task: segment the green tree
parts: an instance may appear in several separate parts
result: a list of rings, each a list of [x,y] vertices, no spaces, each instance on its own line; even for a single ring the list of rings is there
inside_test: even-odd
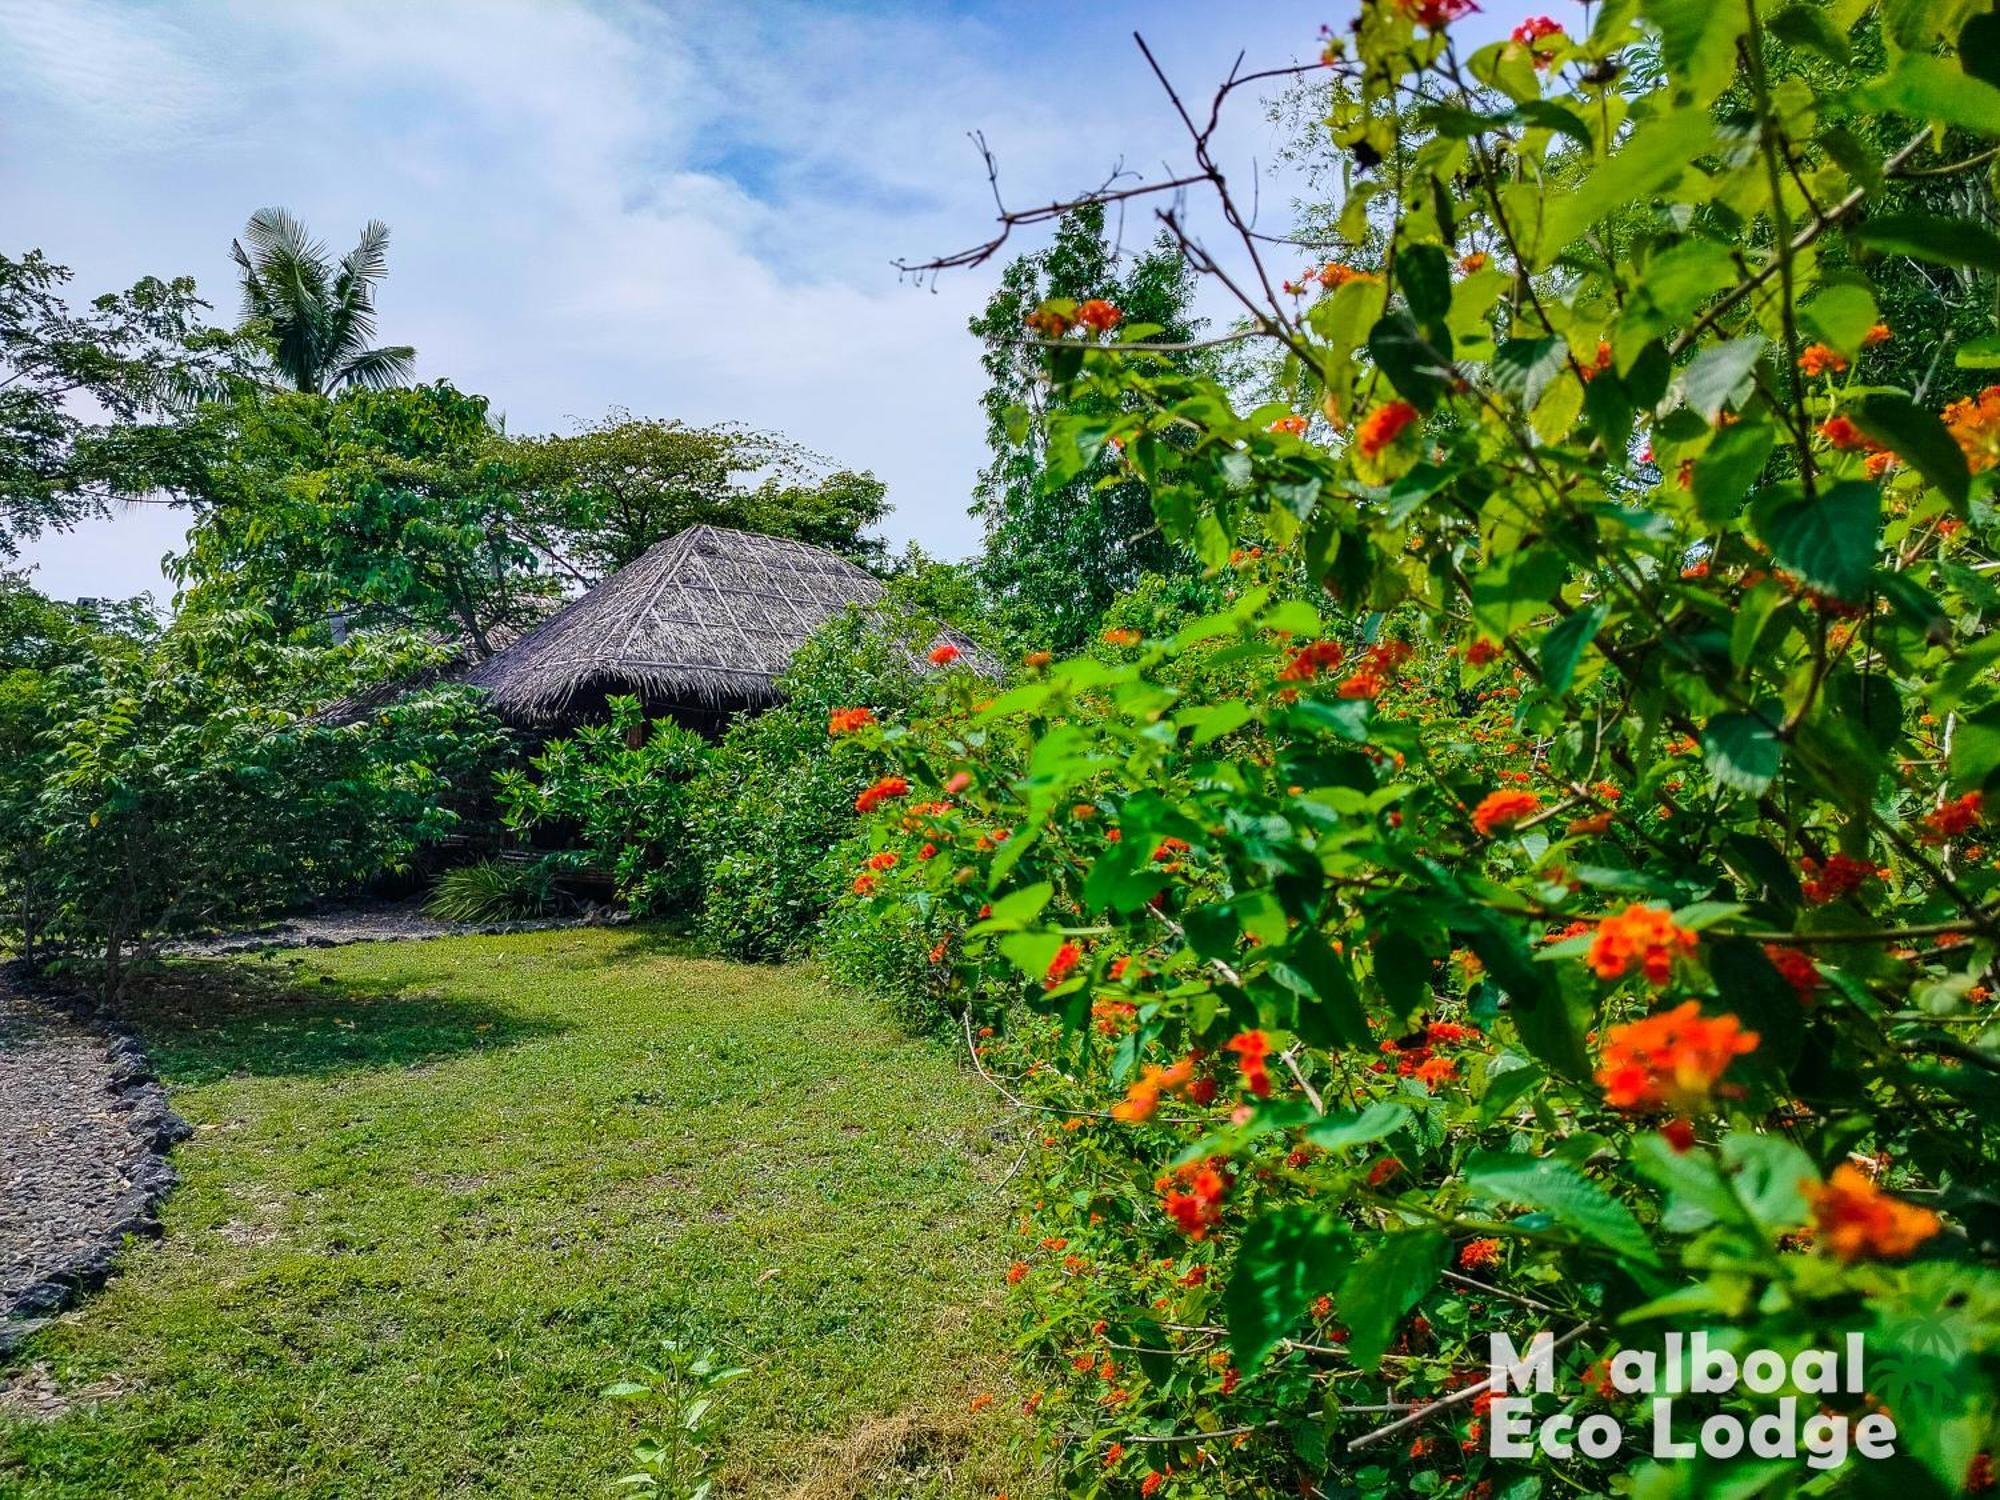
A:
[[[99,296],[83,312],[72,309],[60,294],[72,273],[36,250],[16,260],[0,254],[0,558],[16,556],[19,541],[103,512],[107,500],[174,483],[180,453],[173,416],[195,398],[211,393],[244,374],[244,341],[203,325],[205,309],[190,279],[144,278],[127,291]],[[102,417],[94,422],[86,415],[94,405]]]
[[[536,618],[556,588],[525,534],[514,469],[493,441],[485,401],[442,382],[403,389],[351,390],[335,397],[290,392],[239,401],[207,412],[209,450],[195,485],[202,515],[170,571],[185,590],[184,607],[201,614],[250,607],[267,612],[282,632],[314,629],[338,614],[356,626],[419,629],[457,641],[480,658],[492,653],[495,629],[516,628]]]
[[[591,581],[632,561],[659,541],[693,524],[712,524],[798,538],[864,561],[880,557],[881,543],[862,534],[886,515],[885,487],[873,475],[843,469],[781,437],[731,425],[698,427],[677,420],[641,419],[616,409],[604,419],[567,434],[507,440],[505,453],[518,472],[525,513],[541,550],[582,581]]]
[[[1111,417],[1117,411],[1095,394],[1074,397],[1050,391],[1044,376],[1046,362],[1025,325],[1025,318],[1046,299],[1107,299],[1120,309],[1126,326],[1153,326],[1158,341],[1187,342],[1200,326],[1188,312],[1194,275],[1165,238],[1120,271],[1118,256],[1105,236],[1102,205],[1089,205],[1065,215],[1049,248],[1011,261],[998,289],[969,328],[983,341],[988,386],[983,398],[991,460],[980,476],[972,512],[985,526],[981,571],[1011,635],[1025,643],[1069,651],[1088,638],[1110,602],[1147,572],[1188,567],[1187,556],[1160,533],[1145,486],[1124,480],[1114,455],[1099,454],[1063,483],[1049,480],[1049,422],[1056,415]],[[1192,368],[1196,355],[1177,356],[1181,368]]]
[[[298,391],[322,394],[357,386],[380,390],[408,381],[414,369],[415,350],[408,346],[368,347],[375,334],[374,288],[387,274],[388,227],[371,219],[354,248],[335,262],[323,242],[313,239],[302,222],[283,208],[264,208],[251,215],[242,240],[232,241],[232,256],[239,269],[244,317],[269,336],[275,369]]]

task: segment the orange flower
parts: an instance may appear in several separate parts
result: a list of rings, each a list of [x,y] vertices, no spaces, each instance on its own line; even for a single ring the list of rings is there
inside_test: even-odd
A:
[[[1613,350],[1608,342],[1600,340],[1595,351],[1593,359],[1589,364],[1580,364],[1579,369],[1581,377],[1585,384],[1611,368],[1613,360]]]
[[[891,775],[880,778],[856,797],[855,810],[860,813],[870,813],[887,800],[907,795],[909,788],[907,780],[901,776]]]
[[[1237,1055],[1246,1090],[1257,1097],[1268,1097],[1272,1091],[1266,1060],[1271,1052],[1270,1044],[1261,1029],[1242,1032],[1223,1045],[1223,1050]]]
[[[1817,1241],[1845,1263],[1865,1258],[1898,1259],[1905,1257],[1942,1228],[1937,1215],[1883,1193],[1869,1177],[1851,1163],[1842,1162],[1824,1185],[1805,1185]]]
[[[1193,1082],[1195,1059],[1189,1056],[1167,1067],[1149,1064],[1145,1066],[1141,1078],[1129,1085],[1125,1099],[1111,1109],[1113,1117],[1125,1123],[1141,1123],[1151,1118],[1156,1111],[1163,1093],[1187,1092]]]
[[[1008,1285],[1017,1285],[1030,1274],[1030,1267],[1024,1262],[1016,1261],[1011,1265],[1007,1274]]]
[[[1458,260],[1457,267],[1462,274],[1471,275],[1483,269],[1488,264],[1489,256],[1484,251],[1474,251]]]
[[[899,856],[893,851],[884,850],[871,855],[865,863],[870,870],[882,871],[894,868],[899,862]]]
[[[1574,835],[1598,835],[1607,831],[1613,820],[1613,815],[1606,811],[1569,821],[1566,827],[1568,833]]]
[[[1296,436],[1303,435],[1307,429],[1308,421],[1306,417],[1296,414],[1289,414],[1270,423],[1270,430]]]
[[[1683,1114],[1705,1101],[1735,1058],[1757,1049],[1759,1034],[1744,1030],[1734,1015],[1703,1016],[1697,1003],[1690,1000],[1670,1011],[1611,1028],[1607,1033],[1598,1080],[1611,1107],[1629,1110],[1671,1108]]]
[[[856,876],[852,883],[852,889],[857,894],[865,896],[872,894],[875,888],[876,882],[874,876],[864,872]]]
[[[1881,323],[1875,323],[1863,337],[1863,347],[1871,347],[1887,341],[1893,337],[1892,331],[1888,325]]]
[[[1981,791],[1975,790],[1945,802],[1924,818],[1928,840],[1935,842],[1957,836],[1977,828],[1983,821],[1983,797]]]
[[[1365,668],[1344,679],[1337,688],[1338,696],[1344,699],[1377,699],[1388,685],[1380,674],[1370,668]]]
[[[1433,1056],[1416,1065],[1412,1075],[1433,1092],[1457,1076],[1457,1066],[1454,1060],[1447,1057]]]
[[[1503,1259],[1504,1243],[1498,1238],[1481,1238],[1470,1241],[1461,1249],[1458,1259],[1460,1267],[1467,1270],[1481,1269],[1497,1265]]]
[[[959,658],[961,653],[958,647],[947,642],[938,645],[930,651],[928,658],[933,664],[941,666],[947,665]]]
[[[1813,342],[1803,350],[1797,361],[1799,369],[1811,378],[1830,373],[1837,374],[1848,370],[1848,360],[1835,350],[1823,344]]]
[[[1822,983],[1817,967],[1810,955],[1800,949],[1774,944],[1765,944],[1763,950],[1768,959],[1795,992],[1802,1006],[1812,1004]]]
[[[1858,888],[1864,881],[1880,872],[1870,864],[1836,853],[1828,858],[1824,865],[1810,857],[1800,859],[1802,893],[1809,904],[1822,905],[1838,900]]]
[[[1112,628],[1104,630],[1101,634],[1101,639],[1108,644],[1116,646],[1135,646],[1142,638],[1139,630],[1128,628]]]
[[[1310,643],[1294,652],[1287,664],[1279,673],[1279,681],[1312,681],[1323,671],[1329,671],[1338,666],[1344,655],[1343,647],[1336,641],[1320,641]]]
[[[1944,423],[1965,454],[1969,465],[1975,472],[1991,467],[2000,460],[2000,384],[1984,388],[1978,396],[1963,398],[1949,404],[1941,414]]]
[[[1204,1162],[1185,1164],[1159,1179],[1155,1186],[1162,1193],[1162,1208],[1191,1239],[1200,1240],[1221,1220],[1222,1202],[1232,1183],[1222,1168],[1218,1157]]]
[[[1503,648],[1496,642],[1486,638],[1476,639],[1468,648],[1465,659],[1468,665],[1476,668],[1481,667],[1500,657]]]
[[[1166,836],[1159,841],[1152,854],[1153,861],[1159,863],[1167,863],[1175,860],[1178,856],[1189,852],[1190,846],[1186,841],[1174,836]]]
[[[1052,989],[1060,985],[1083,959],[1083,949],[1073,941],[1064,941],[1050,962],[1045,973],[1044,989]]]
[[[1039,308],[1025,316],[1024,322],[1029,329],[1045,339],[1060,339],[1072,325],[1071,320],[1063,314],[1050,308]]]
[[[1539,797],[1531,792],[1519,790],[1497,790],[1488,794],[1473,811],[1472,820],[1477,831],[1483,836],[1491,837],[1496,830],[1513,826],[1535,813],[1541,806]]]
[[[1100,333],[1108,332],[1122,320],[1123,313],[1117,306],[1105,299],[1096,298],[1085,301],[1077,310],[1076,317],[1078,322]]]
[[[1875,451],[1879,446],[1863,432],[1845,414],[1837,414],[1819,425],[1818,431],[1836,451]]]
[[[1040,668],[1049,665],[1053,659],[1052,653],[1044,650],[1027,653],[1023,659],[1025,665],[1031,668]]]
[[[866,707],[832,709],[829,719],[829,735],[835,737],[854,732],[874,724],[876,720],[872,710]]]
[[[1600,979],[1612,980],[1623,976],[1636,962],[1650,983],[1663,986],[1669,979],[1675,957],[1693,953],[1698,942],[1693,933],[1674,924],[1669,911],[1635,903],[1622,912],[1601,918],[1586,960]]]
[[[1370,412],[1357,429],[1356,441],[1361,452],[1365,457],[1374,458],[1418,418],[1417,409],[1407,402],[1397,400],[1385,404]]]
[[[947,795],[956,796],[971,786],[973,778],[969,772],[962,770],[953,774],[945,783],[943,789]]]

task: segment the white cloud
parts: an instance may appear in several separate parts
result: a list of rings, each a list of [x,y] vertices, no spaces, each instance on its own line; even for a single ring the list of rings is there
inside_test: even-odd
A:
[[[14,235],[77,268],[76,291],[90,294],[149,273],[191,272],[226,313],[234,302],[227,242],[255,207],[282,203],[338,247],[370,216],[392,225],[391,270],[379,307],[383,338],[417,345],[422,373],[489,395],[515,431],[545,430],[622,405],[640,413],[745,422],[782,431],[890,483],[892,537],[962,556],[978,543],[965,507],[984,452],[978,350],[964,329],[999,268],[948,277],[935,293],[898,283],[891,259],[957,249],[987,234],[992,200],[965,132],[981,128],[998,153],[1010,202],[1034,203],[1093,184],[1116,158],[1151,174],[1181,143],[1180,128],[1128,39],[1141,19],[1176,79],[1203,96],[1241,47],[1279,61],[1309,46],[1322,15],[1301,5],[1245,18],[1196,3],[960,6],[538,0],[365,0],[274,6],[259,0],[201,0],[169,10],[105,0],[0,0],[0,98],[31,102],[0,136],[0,190]],[[159,526],[117,519],[81,539],[31,550],[55,593],[110,593],[158,585]],[[1224,141],[1232,173],[1273,154],[1273,130],[1249,100]]]

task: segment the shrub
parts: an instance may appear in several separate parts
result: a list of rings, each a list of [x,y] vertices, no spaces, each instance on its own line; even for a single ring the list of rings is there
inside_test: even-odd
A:
[[[1974,339],[1933,349],[1927,369],[1989,367],[1998,241],[1986,223],[1928,213],[1898,182],[1973,181],[2000,120],[1984,14],[1951,52],[1952,7],[1900,8],[1850,38],[1850,9],[1608,6],[1587,38],[1546,23],[1461,57],[1448,25],[1468,5],[1373,3],[1329,48],[1329,131],[1355,165],[1340,238],[1380,253],[1316,268],[1251,312],[1245,335],[1275,342],[1310,402],[1237,412],[1226,389],[1157,361],[1144,330],[1049,303],[1051,409],[1125,413],[1050,425],[1052,483],[1117,450],[1167,530],[1221,573],[1237,551],[1312,586],[1307,598],[1256,581],[1194,624],[1116,627],[1091,657],[1037,667],[991,704],[924,728],[864,728],[855,754],[895,757],[868,847],[888,855],[867,893],[889,925],[949,919],[947,954],[989,1029],[979,1060],[1047,1124],[1013,1283],[1029,1346],[1049,1356],[1034,1404],[1077,1494],[1717,1494],[1982,1489],[1991,1483],[2000,1282],[1991,1180],[2000,1033],[1986,1011],[2000,939],[2000,891],[1984,800],[2000,776],[2000,686],[1991,669],[2000,389],[1890,387],[1879,345],[1932,332],[1876,326],[1911,258],[1946,267],[1989,309]],[[1560,1334],[1559,1383],[1521,1408],[1535,1419],[1630,1412],[1636,1363],[1695,1326],[1739,1352],[1865,1349],[1870,1389],[1808,1390],[1798,1408],[1830,1439],[1902,1421],[1895,1460],[1822,1474],[1746,1454],[1650,1462],[1641,1428],[1617,1451],[1501,1451],[1484,1408],[1489,1335]],[[1741,1387],[1675,1405],[1679,1440],[1702,1418],[1784,1420],[1778,1396]]]
[[[560,907],[555,868],[543,860],[516,861],[486,860],[449,870],[439,877],[424,907],[427,914],[440,921],[471,924],[489,924],[531,919],[551,914]]]

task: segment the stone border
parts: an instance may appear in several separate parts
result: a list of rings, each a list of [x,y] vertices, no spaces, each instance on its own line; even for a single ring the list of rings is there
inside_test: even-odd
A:
[[[92,1243],[76,1251],[38,1281],[0,1303],[0,1357],[84,1295],[102,1286],[112,1273],[128,1236],[155,1237],[161,1232],[159,1209],[179,1179],[166,1153],[193,1130],[174,1110],[135,1033],[105,1015],[88,999],[53,989],[18,961],[0,966],[0,982],[31,1003],[47,1006],[104,1039],[107,1067],[105,1083],[113,1111],[125,1115],[138,1154],[119,1165],[130,1185],[111,1208],[109,1227]]]

